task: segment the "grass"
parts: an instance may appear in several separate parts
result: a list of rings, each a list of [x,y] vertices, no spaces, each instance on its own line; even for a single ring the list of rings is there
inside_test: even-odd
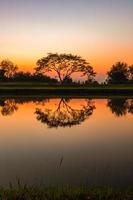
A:
[[[34,94],[43,95],[41,94],[50,95],[73,95],[77,96],[77,95],[81,96],[88,95],[99,95],[103,96],[110,95],[133,95],[133,85],[119,85],[113,86],[115,85],[105,86],[76,86],[54,85],[48,85],[44,83],[25,83],[27,82],[21,83],[16,83],[10,82],[6,83],[2,82],[1,84],[0,82],[0,95],[4,94],[17,95],[29,95]]]
[[[21,186],[19,183],[17,187],[12,187],[14,186],[10,185],[10,188],[0,188],[0,200],[132,200],[133,198],[133,188],[121,188],[123,189],[108,187],[81,187],[73,187],[69,186],[57,187],[48,187],[42,186],[38,187],[30,186]]]

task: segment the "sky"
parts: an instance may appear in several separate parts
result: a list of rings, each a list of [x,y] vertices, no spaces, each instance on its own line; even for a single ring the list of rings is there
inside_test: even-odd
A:
[[[118,61],[126,62],[130,65],[133,64],[133,26],[132,22],[133,16],[133,0],[0,0],[0,60],[7,59],[11,60],[20,67],[21,70],[30,71],[36,66],[36,61],[40,58],[47,55],[47,53],[70,53],[82,56],[84,58],[92,65],[98,74],[97,79],[101,81],[105,79],[105,74],[114,63]]]

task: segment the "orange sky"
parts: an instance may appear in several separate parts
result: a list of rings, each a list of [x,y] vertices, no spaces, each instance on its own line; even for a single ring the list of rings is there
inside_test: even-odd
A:
[[[0,22],[1,26],[0,35],[0,61],[3,59],[10,59],[22,69],[26,71],[32,71],[35,66],[38,59],[50,52],[55,53],[55,52],[62,53],[70,53],[79,55],[86,59],[94,68],[98,74],[97,78],[102,81],[105,79],[105,75],[113,63],[120,61],[126,62],[129,64],[133,64],[133,28],[132,24],[133,14],[133,1],[127,0],[108,1],[102,0],[83,0],[65,0],[61,1],[59,0],[39,1],[31,0],[27,1],[25,0],[21,1],[17,0],[5,1],[0,0]]]

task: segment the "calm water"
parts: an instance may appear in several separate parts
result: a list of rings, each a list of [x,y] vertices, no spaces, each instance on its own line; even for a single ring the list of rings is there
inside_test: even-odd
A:
[[[120,185],[128,186],[133,184],[133,100],[120,98],[110,99],[63,99],[32,98],[1,98],[0,101],[0,185],[7,185],[10,181],[15,183],[18,178],[24,183],[33,184],[88,184],[105,185],[103,184]]]

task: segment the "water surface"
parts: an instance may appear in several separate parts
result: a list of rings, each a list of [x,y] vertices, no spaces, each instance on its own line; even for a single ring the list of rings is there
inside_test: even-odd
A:
[[[4,97],[0,99],[0,124],[1,128],[0,135],[0,185],[6,185],[10,182],[15,182],[19,178],[23,183],[32,184],[66,184],[115,185],[121,185],[128,186],[133,184],[133,174],[132,176],[133,163],[133,100],[124,98],[102,99],[90,99],[54,98],[50,99],[41,97],[31,98],[33,97],[21,98],[8,98]]]

